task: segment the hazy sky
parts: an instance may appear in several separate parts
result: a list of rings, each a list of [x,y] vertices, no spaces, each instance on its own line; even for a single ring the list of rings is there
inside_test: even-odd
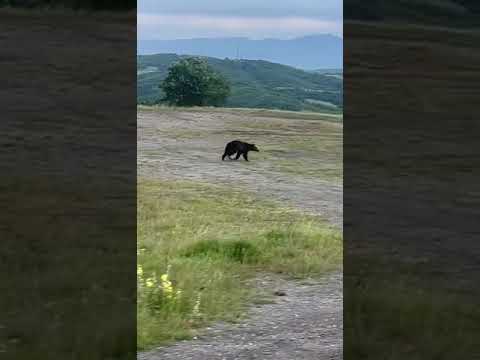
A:
[[[326,33],[342,35],[343,21],[343,0],[194,0],[138,0],[138,38],[143,40],[148,39],[174,39],[185,38],[242,36],[259,39],[266,38],[289,38],[306,35]]]

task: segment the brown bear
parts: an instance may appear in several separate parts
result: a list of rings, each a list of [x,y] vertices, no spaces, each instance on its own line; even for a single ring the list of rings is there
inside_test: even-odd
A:
[[[256,146],[255,144],[251,144],[237,140],[235,140],[230,142],[226,145],[224,153],[222,157],[222,162],[227,156],[231,160],[231,156],[236,153],[236,157],[232,160],[238,160],[242,154],[246,162],[247,160],[248,162],[248,152],[250,151],[254,151],[258,152],[259,150]]]

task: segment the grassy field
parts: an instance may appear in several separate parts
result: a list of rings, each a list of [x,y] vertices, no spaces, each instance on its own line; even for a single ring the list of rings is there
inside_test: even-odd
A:
[[[145,349],[164,342],[191,337],[203,326],[211,321],[220,319],[233,321],[242,316],[246,304],[252,301],[262,301],[260,294],[253,289],[249,280],[262,271],[280,273],[293,277],[317,276],[341,266],[342,254],[342,238],[339,232],[333,230],[317,218],[259,200],[254,197],[217,186],[186,182],[172,182],[142,179],[138,183],[138,298],[137,302],[138,338],[138,349]]]
[[[130,145],[134,141],[135,127],[132,93],[134,58],[112,56],[112,52],[126,54],[135,52],[135,13],[85,13],[66,10],[51,11],[41,10],[0,9],[2,51],[0,65],[7,77],[3,81],[9,85],[0,89],[3,113],[2,124],[2,181],[0,189],[0,202],[5,209],[0,226],[1,250],[0,270],[2,283],[0,334],[0,358],[9,359],[132,359],[135,351],[135,230],[136,226],[134,188],[135,147]],[[129,129],[117,126],[119,119],[133,124]]]
[[[80,185],[59,176],[52,175],[33,178],[4,176],[0,194],[0,204],[8,204],[9,211],[4,213],[4,225],[0,230],[3,257],[0,266],[3,290],[0,300],[2,319],[0,329],[0,348],[6,359],[68,358],[73,359],[131,359],[135,348],[135,315],[132,309],[135,305],[134,270],[136,261],[132,254],[135,245],[131,241],[136,219],[126,220],[134,211],[134,199],[129,200],[133,208],[124,208],[128,201],[118,197],[119,184],[109,181],[102,183],[92,182]],[[111,205],[100,211],[98,207],[100,199]],[[129,195],[131,187],[127,184],[124,188],[124,193]],[[99,314],[110,321],[99,321]],[[116,280],[120,278],[125,282],[120,286]],[[95,224],[90,223],[92,218],[96,219]]]
[[[407,359],[464,359],[471,358],[472,354],[478,355],[478,338],[480,334],[480,313],[475,299],[439,289],[433,283],[419,284],[419,273],[422,267],[430,270],[430,264],[411,266],[386,260],[380,261],[359,257],[356,264],[351,257],[347,256],[349,273],[358,272],[358,279],[349,279],[349,274],[345,276],[344,296],[346,300],[344,310],[346,325],[344,335],[345,353],[347,357],[359,359],[384,358],[394,360]],[[361,276],[364,270],[368,271],[368,276]]]
[[[478,31],[461,31],[457,29],[419,27],[400,23],[395,25],[345,22],[348,55],[346,59],[348,106],[349,131],[346,182],[347,189],[345,203],[351,226],[345,228],[345,314],[345,348],[350,359],[451,359],[478,358],[479,313],[476,304],[478,297],[478,281],[473,276],[478,268],[478,243],[474,224],[478,214],[471,207],[478,194],[472,159],[477,159],[472,147],[479,137],[470,131],[478,98],[476,90],[480,54],[475,46],[479,39]],[[458,113],[452,115],[453,109],[459,109]]]
[[[343,115],[340,113],[297,111],[253,108],[229,108],[207,107],[186,107],[178,108],[162,105],[140,105],[142,104],[136,106],[138,110],[152,110],[169,112],[168,111],[196,112],[203,113],[207,112],[218,113],[223,113],[240,114],[246,116],[258,117],[281,118],[296,120],[316,120],[338,122],[343,122]]]

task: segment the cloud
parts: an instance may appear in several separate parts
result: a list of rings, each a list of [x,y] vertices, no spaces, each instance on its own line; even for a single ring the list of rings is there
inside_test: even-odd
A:
[[[343,31],[343,21],[327,20],[303,16],[288,16],[274,17],[252,16],[209,15],[201,14],[161,14],[139,13],[137,17],[139,38],[144,39],[165,39],[170,38],[244,36],[254,38],[263,38],[267,37],[284,38],[321,33],[329,33],[341,35]]]
[[[300,17],[312,17],[338,21],[343,19],[343,0],[253,0],[232,1],[218,0],[183,0],[169,1],[147,0],[138,0],[138,12],[152,14],[195,14],[215,16],[266,17],[283,17],[287,16]]]

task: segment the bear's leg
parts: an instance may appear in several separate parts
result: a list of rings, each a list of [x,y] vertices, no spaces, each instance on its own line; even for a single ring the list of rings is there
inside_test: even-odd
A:
[[[235,152],[235,151],[231,149],[230,150],[226,152],[226,156],[227,155],[229,160],[232,160],[231,156],[236,153]]]
[[[240,158],[241,154],[241,153],[242,152],[238,151],[235,158],[234,159],[234,160],[238,160]]]
[[[245,161],[250,161],[248,159],[248,155],[247,154],[249,153],[243,153],[243,158],[244,156]]]

